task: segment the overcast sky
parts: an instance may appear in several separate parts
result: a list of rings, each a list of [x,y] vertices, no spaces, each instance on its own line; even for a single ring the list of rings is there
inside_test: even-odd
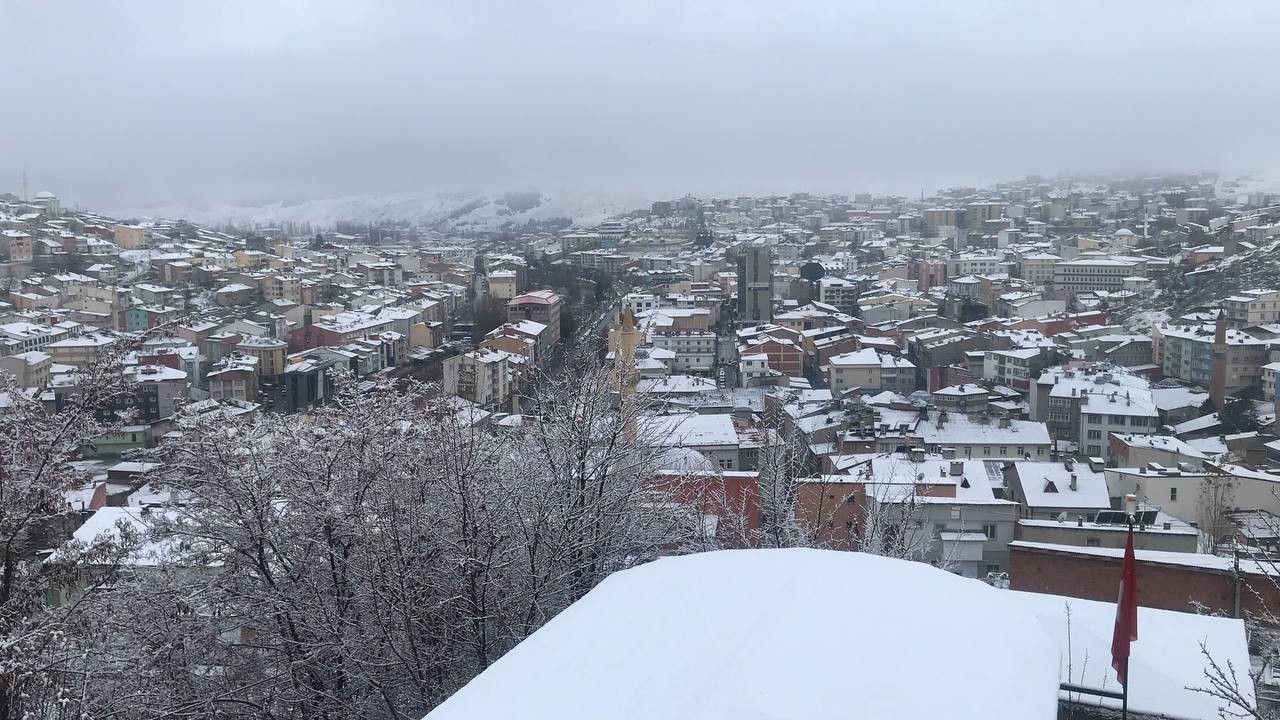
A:
[[[892,190],[900,192],[1059,171],[1135,172],[1211,168],[1272,173],[1280,168],[1279,2],[902,2],[744,2],[377,2],[24,2],[0,0],[0,44],[7,59],[0,127],[0,190],[19,191],[24,168],[32,186],[96,208],[165,202],[210,203],[329,197],[342,194],[440,189],[555,187],[653,193]]]

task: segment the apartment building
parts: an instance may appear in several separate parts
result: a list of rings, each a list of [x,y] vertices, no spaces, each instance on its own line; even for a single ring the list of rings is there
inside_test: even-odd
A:
[[[1057,264],[1063,262],[1063,258],[1057,255],[1046,253],[1029,253],[1019,257],[1017,266],[1019,278],[1036,285],[1043,285],[1052,281],[1054,277],[1054,269]]]
[[[374,334],[394,329],[395,318],[376,316],[367,313],[355,312],[342,312],[315,322],[311,325],[294,330],[290,335],[290,346],[297,350],[305,350],[323,346],[339,346]]]
[[[952,278],[975,275],[990,275],[1003,272],[1001,256],[990,254],[961,253],[945,259],[946,277]]]
[[[92,333],[89,333],[74,337],[70,337],[45,345],[43,350],[50,355],[55,363],[74,366],[78,368],[86,367],[98,361],[101,352],[118,340],[112,336]]]
[[[288,345],[285,341],[265,336],[245,335],[234,347],[236,351],[257,359],[257,373],[264,377],[273,377],[284,372]]]
[[[881,366],[879,354],[873,349],[868,348],[831,357],[825,368],[828,385],[833,395],[838,395],[850,389],[857,388],[879,391],[881,379]]]
[[[133,397],[122,401],[124,407],[135,408],[139,414],[137,421],[150,424],[173,415],[179,403],[188,398],[187,372],[164,365],[139,365],[126,368],[123,375],[134,383]]]
[[[925,209],[922,213],[922,218],[924,225],[925,237],[937,237],[940,233],[940,229],[944,227],[955,227],[961,225],[965,212],[959,208],[939,207]]]
[[[501,300],[510,300],[518,296],[520,291],[519,274],[517,270],[493,270],[487,274],[489,296]]]
[[[740,322],[751,324],[769,322],[772,316],[772,259],[770,247],[766,244],[757,242],[746,245],[738,249],[737,268],[737,288],[738,318]]]
[[[1226,298],[1223,302],[1223,308],[1228,323],[1231,327],[1238,328],[1270,323],[1280,322],[1280,290],[1260,289],[1245,290],[1237,295]]]
[[[509,301],[507,307],[508,322],[517,323],[523,320],[530,320],[547,325],[547,342],[552,345],[560,341],[561,337],[560,315],[563,304],[562,298],[555,292],[548,290],[539,290],[518,295]]]
[[[1128,390],[1124,391],[1112,389],[1099,392],[1087,392],[1080,400],[1080,431],[1079,446],[1085,455],[1092,458],[1102,458],[1105,462],[1111,458],[1112,450],[1110,439],[1112,433],[1124,435],[1141,435],[1152,434],[1157,430],[1159,422],[1159,412],[1149,391]]]
[[[240,363],[233,363],[212,371],[206,377],[210,399],[217,400],[238,400],[248,402],[256,402],[258,394],[258,384],[257,375],[253,368],[248,365]]]
[[[1099,395],[1119,394],[1141,399],[1145,403],[1155,404],[1148,382],[1145,378],[1102,365],[1079,368],[1054,367],[1043,371],[1038,377],[1029,396],[1032,421],[1044,422],[1052,439],[1076,443],[1084,436],[1088,440],[1088,433],[1082,432],[1081,408],[1090,394]],[[1098,429],[1103,421],[1098,421],[1091,429]],[[1105,442],[1106,435],[1095,439]],[[1127,423],[1123,432],[1129,432]]]
[[[52,357],[46,353],[38,351],[29,351],[12,355],[0,356],[0,371],[5,371],[13,375],[19,386],[26,388],[43,388],[49,381],[52,363]]]
[[[714,332],[694,330],[671,330],[656,331],[650,334],[650,341],[653,347],[674,353],[671,368],[673,372],[681,373],[688,372],[707,372],[714,368],[717,342],[717,337]]]
[[[857,351],[840,354],[830,358],[824,369],[828,384],[833,394],[837,395],[849,389],[860,388],[869,392],[887,391],[907,395],[916,390],[916,366],[908,360],[888,353],[881,353],[871,348],[864,348]]]
[[[509,401],[511,393],[509,354],[495,349],[485,348],[450,357],[443,363],[443,384],[445,393],[462,397],[486,408],[495,408],[503,406]]]
[[[1163,375],[1206,388],[1210,387],[1212,380],[1215,329],[1213,325],[1152,327],[1153,351],[1155,362],[1161,366]],[[1228,396],[1242,389],[1260,384],[1263,376],[1262,367],[1269,362],[1268,342],[1254,337],[1238,329],[1227,329],[1225,333],[1225,366],[1223,392]]]
[[[1098,290],[1115,291],[1123,290],[1125,286],[1125,278],[1143,274],[1143,269],[1140,264],[1132,261],[1107,258],[1083,258],[1056,263],[1053,267],[1052,283],[1056,289],[1074,292],[1089,292]]]
[[[1018,348],[1007,350],[995,350],[985,351],[983,357],[983,378],[996,384],[1003,385],[1025,392],[1030,389],[1032,381],[1047,364],[1051,354],[1040,348]]]
[[[638,316],[642,313],[657,309],[660,304],[658,295],[647,293],[632,292],[623,296],[620,303],[621,307],[630,307],[634,314]]]
[[[33,351],[42,350],[50,344],[66,337],[68,333],[65,329],[34,324],[29,322],[20,321],[0,324],[0,355],[10,355]]]

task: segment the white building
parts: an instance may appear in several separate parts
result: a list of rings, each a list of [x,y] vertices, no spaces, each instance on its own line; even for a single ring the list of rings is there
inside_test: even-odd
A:
[[[767,354],[758,353],[744,355],[739,358],[739,371],[738,384],[742,387],[749,387],[769,374],[768,359]]]
[[[1110,433],[1133,435],[1154,433],[1158,427],[1159,413],[1150,392],[1136,389],[1126,390],[1108,389],[1102,392],[1087,392],[1080,397],[1080,433],[1079,446],[1086,456],[1101,458],[1105,461],[1111,458]]]
[[[677,329],[652,332],[650,338],[653,347],[674,353],[671,365],[673,372],[707,372],[714,368],[717,336],[714,332],[693,330],[683,331]]]
[[[509,353],[485,348],[450,357],[445,361],[442,368],[444,389],[446,393],[459,396],[483,406],[492,407],[501,405],[509,399],[511,392]]]
[[[22,321],[0,324],[0,355],[10,355],[41,350],[50,344],[67,336],[68,332],[60,328],[40,325]]]
[[[1235,327],[1244,327],[1269,323],[1280,322],[1280,290],[1260,289],[1245,290],[1238,295],[1226,298],[1222,304],[1229,324]]]
[[[660,305],[658,296],[650,293],[645,293],[631,292],[622,297],[620,307],[630,307],[635,315],[638,316],[644,312],[657,309]]]
[[[1142,263],[1109,258],[1082,258],[1054,264],[1052,281],[1055,288],[1078,292],[1088,292],[1098,290],[1120,291],[1124,289],[1126,278],[1143,275]]]
[[[974,275],[990,275],[1002,272],[1001,264],[1002,260],[1001,256],[994,255],[965,253],[945,259],[946,277],[951,278]]]

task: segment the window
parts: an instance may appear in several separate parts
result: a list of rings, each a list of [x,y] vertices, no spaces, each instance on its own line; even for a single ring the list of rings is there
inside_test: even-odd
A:
[[[997,525],[993,524],[983,525],[983,532],[989,540],[994,540],[998,539],[997,534]]]
[[[1178,498],[1177,497],[1177,487],[1170,487],[1170,498],[1169,498],[1171,502],[1176,502]]]
[[[986,565],[986,572],[989,574],[996,574],[1001,572],[1000,565],[996,563],[990,563]]]
[[[1099,414],[1088,414],[1087,421],[1092,424],[1100,424],[1102,421],[1102,416]]]
[[[1097,445],[1087,445],[1086,452],[1091,456],[1101,456],[1101,447]]]
[[[1086,538],[1086,547],[1099,547],[1101,546],[1099,538]]]
[[[733,459],[720,459],[718,462],[720,468],[726,470],[733,470]]]
[[[986,455],[990,455],[991,451],[990,446],[984,446],[983,449],[983,454]]]
[[[1101,430],[1088,430],[1088,439],[1095,440],[1101,440]]]

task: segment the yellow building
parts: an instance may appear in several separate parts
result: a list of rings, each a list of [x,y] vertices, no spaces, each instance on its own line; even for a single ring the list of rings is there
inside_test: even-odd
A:
[[[116,338],[103,335],[89,334],[78,336],[51,343],[45,346],[43,351],[52,357],[54,363],[74,366],[78,368],[83,368],[97,362],[100,352],[117,341]]]
[[[251,270],[265,268],[270,257],[267,253],[255,250],[236,250],[233,254],[238,268]]]
[[[272,377],[278,375],[284,371],[288,346],[286,342],[273,338],[262,336],[246,336],[234,348],[240,352],[257,359],[257,375],[265,377]]]
[[[113,239],[115,244],[122,249],[141,249],[147,247],[148,233],[146,229],[136,226],[118,224],[113,226]]]

